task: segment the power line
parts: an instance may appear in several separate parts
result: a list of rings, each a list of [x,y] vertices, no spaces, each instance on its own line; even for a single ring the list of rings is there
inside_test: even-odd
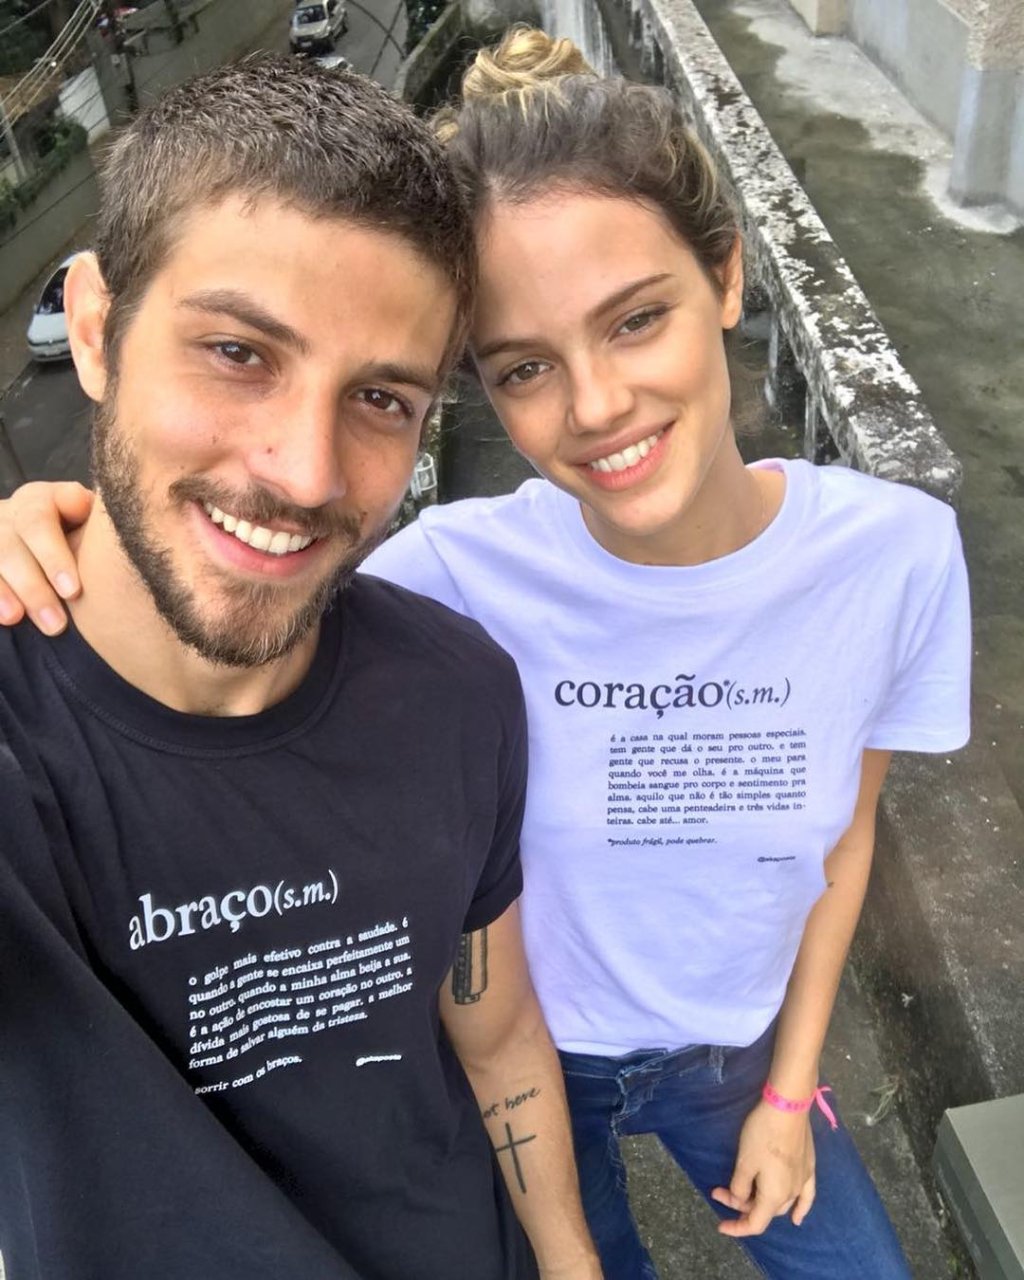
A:
[[[35,67],[20,80],[15,85],[0,102],[1,106],[11,118],[11,105],[17,102],[22,109],[22,114],[28,111],[44,93],[56,70],[62,70],[72,54],[85,38],[98,7],[98,0],[82,0],[50,47],[38,60]]]
[[[26,221],[17,226],[10,236],[0,242],[0,249],[4,248],[33,226],[95,177],[94,170],[57,199]],[[398,4],[390,29],[386,27],[357,0],[347,1],[371,19],[382,30],[387,38],[404,56],[404,52],[392,33],[403,6]],[[142,91],[156,80],[167,65],[179,55],[179,49],[174,49],[152,69],[146,80],[137,85],[137,90]],[[80,110],[103,96],[101,87],[96,92],[79,104]],[[383,44],[370,74],[375,71],[385,46]],[[126,50],[124,57],[130,57]]]
[[[0,250],[11,243],[71,196],[97,176],[94,168],[88,175],[66,191],[63,195],[41,210],[30,219],[20,224],[7,238],[0,242]],[[137,88],[144,89],[159,77],[160,72],[177,56],[179,51],[175,50],[170,53],[153,69],[153,73]],[[102,96],[101,92],[92,95],[82,106]]]
[[[57,0],[43,0],[41,3],[27,13],[13,20],[6,26],[0,29],[0,38],[17,27],[26,23],[37,14],[51,6]]]

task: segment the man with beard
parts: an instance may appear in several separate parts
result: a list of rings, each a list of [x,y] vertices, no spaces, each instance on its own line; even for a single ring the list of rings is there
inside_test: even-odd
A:
[[[592,1280],[600,1274],[579,1213],[559,1072],[523,963],[516,910],[526,731],[513,664],[469,621],[353,569],[387,529],[407,484],[423,424],[461,339],[473,281],[473,243],[454,183],[426,128],[371,82],[267,57],[195,79],[146,112],[118,140],[108,167],[95,252],[69,269],[65,295],[72,349],[82,386],[98,406],[93,442],[97,504],[76,537],[84,591],[67,632],[51,645],[26,625],[0,635],[0,1099],[0,1253],[16,1280],[296,1276],[308,1280],[523,1280]]]

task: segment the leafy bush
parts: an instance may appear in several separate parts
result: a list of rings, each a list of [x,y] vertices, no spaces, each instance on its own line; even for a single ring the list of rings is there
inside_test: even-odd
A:
[[[406,0],[407,20],[407,34],[406,45],[408,53],[419,43],[429,28],[440,16],[449,0]]]
[[[76,121],[58,118],[49,122],[37,138],[40,160],[31,174],[20,184],[14,185],[0,178],[0,232],[6,232],[12,228],[22,210],[27,209],[53,178],[67,166],[73,156],[85,149],[88,139],[87,130]]]
[[[0,43],[0,75],[21,75],[31,70],[36,61],[50,45],[51,36],[47,28],[24,22],[13,25],[14,20],[25,16],[0,3],[0,28],[7,28]]]

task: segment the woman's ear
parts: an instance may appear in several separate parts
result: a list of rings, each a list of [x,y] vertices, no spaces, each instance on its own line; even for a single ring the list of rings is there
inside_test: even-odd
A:
[[[742,314],[744,278],[742,238],[737,234],[728,258],[718,272],[722,287],[721,308],[722,329],[732,329],[738,324]]]
[[[93,252],[83,252],[76,257],[68,269],[64,289],[64,304],[71,350],[81,386],[91,400],[101,402],[107,386],[108,374],[104,346],[104,330],[110,302],[96,256]]]

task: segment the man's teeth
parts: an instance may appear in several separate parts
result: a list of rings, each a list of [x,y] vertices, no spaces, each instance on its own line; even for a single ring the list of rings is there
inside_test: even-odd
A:
[[[209,503],[204,503],[204,509],[211,520],[225,531],[252,548],[278,556],[303,550],[314,541],[313,537],[281,531],[274,531],[245,520],[241,520]]]
[[[633,445],[629,446],[620,452],[611,454],[588,463],[591,469],[604,472],[620,472],[634,466],[646,456],[658,441],[663,432],[659,431]]]

